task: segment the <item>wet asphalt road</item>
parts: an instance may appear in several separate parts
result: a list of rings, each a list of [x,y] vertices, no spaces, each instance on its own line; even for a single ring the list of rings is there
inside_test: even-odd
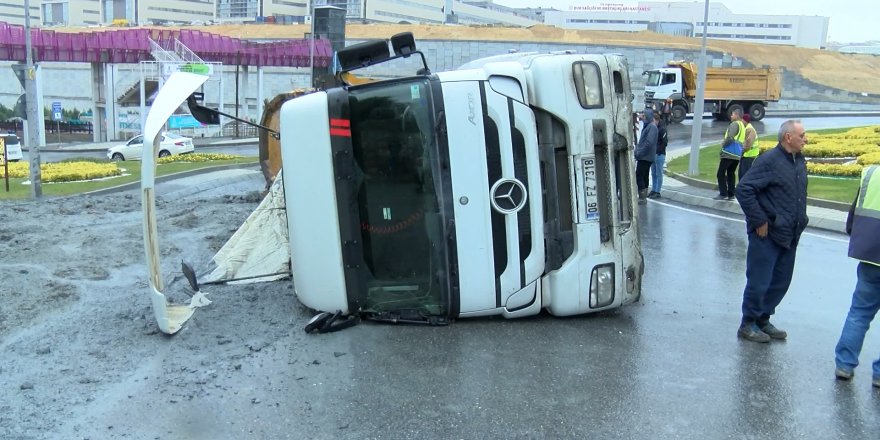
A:
[[[99,419],[95,426],[132,424],[135,432],[176,433],[172,438],[440,438],[749,439],[880,439],[880,390],[871,388],[869,363],[880,353],[880,332],[869,334],[854,382],[837,382],[833,376],[833,350],[855,280],[855,263],[846,258],[846,237],[808,232],[801,241],[793,284],[773,322],[790,332],[789,340],[758,344],[735,338],[744,281],[746,240],[742,221],[653,201],[640,209],[646,270],[642,302],[608,313],[568,318],[543,315],[520,320],[488,319],[460,320],[447,327],[397,326],[367,323],[337,333],[304,336],[295,328],[246,362],[247,381],[219,378],[212,390],[230,389],[216,397],[201,396],[183,405],[144,405],[169,396],[135,393],[105,405],[151,415],[143,420],[133,420],[112,411]],[[161,375],[141,385],[147,391],[162,381]],[[252,405],[252,395],[266,404]],[[240,437],[228,429],[242,429]],[[168,343],[181,344],[180,336]]]
[[[570,318],[543,316],[519,320],[491,319],[461,320],[447,327],[417,327],[365,324],[337,333],[307,336],[312,346],[303,354],[300,334],[285,337],[254,357],[247,367],[252,377],[265,377],[265,383],[224,383],[238,392],[219,398],[197,398],[185,406],[152,407],[144,419],[127,422],[152,433],[172,432],[185,421],[197,431],[195,438],[553,438],[642,439],[880,439],[880,390],[870,387],[870,363],[880,355],[880,333],[875,328],[868,335],[854,382],[847,383],[834,380],[833,350],[848,307],[855,280],[855,262],[846,257],[846,236],[807,231],[800,244],[793,283],[773,322],[790,333],[788,341],[757,344],[736,339],[745,269],[746,229],[741,219],[653,200],[640,210],[646,267],[642,301],[613,312]],[[305,357],[322,361],[304,380],[294,375],[291,366]],[[107,406],[136,408],[157,396],[137,396],[106,402]],[[691,132],[673,129],[671,148],[685,148]],[[228,431],[230,419],[248,424],[249,435],[242,437]],[[723,124],[706,121],[704,140],[723,132]],[[252,404],[248,396],[258,394],[263,402],[278,402],[274,407]],[[783,120],[764,120],[774,131]],[[301,417],[293,408],[307,407],[308,417]],[[808,129],[819,127],[819,121],[804,120]]]
[[[844,236],[807,234],[801,243],[793,285],[774,322],[791,333],[788,341],[763,344],[740,341],[735,336],[744,281],[746,240],[742,221],[653,202],[641,210],[646,268],[643,302],[612,313],[563,319],[548,316],[512,321],[502,319],[464,320],[445,328],[393,327],[367,324],[337,334],[314,336],[325,340],[325,352],[346,351],[342,368],[322,371],[326,376],[308,378],[319,384],[311,398],[323,408],[318,423],[342,429],[345,437],[409,437],[436,438],[759,439],[880,439],[880,390],[871,388],[869,363],[880,353],[880,335],[876,331],[866,340],[862,365],[853,383],[838,383],[833,376],[833,350],[855,280],[855,263],[847,258]]]

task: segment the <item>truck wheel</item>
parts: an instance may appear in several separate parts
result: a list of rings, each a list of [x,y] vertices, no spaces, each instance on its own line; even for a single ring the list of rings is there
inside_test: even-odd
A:
[[[742,106],[739,104],[731,104],[731,105],[727,107],[726,115],[728,120],[732,117],[733,113],[737,111],[737,109],[742,116],[744,110]]]
[[[759,103],[755,103],[750,106],[748,111],[753,121],[760,121],[765,115],[765,107]]]
[[[687,109],[683,105],[679,104],[673,104],[671,111],[671,118],[672,122],[677,123],[681,123],[685,118],[687,113]]]

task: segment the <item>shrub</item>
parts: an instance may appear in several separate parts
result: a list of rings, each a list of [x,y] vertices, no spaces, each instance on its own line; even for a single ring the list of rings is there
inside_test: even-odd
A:
[[[169,156],[158,159],[157,164],[164,164],[176,162],[205,162],[219,160],[233,160],[243,158],[241,156],[225,154],[205,153],[193,153],[189,154]]]

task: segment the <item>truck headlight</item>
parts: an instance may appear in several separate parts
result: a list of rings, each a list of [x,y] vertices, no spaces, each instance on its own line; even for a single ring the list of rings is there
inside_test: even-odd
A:
[[[614,300],[615,283],[614,276],[614,263],[609,263],[603,265],[595,266],[591,274],[590,289],[590,308],[598,308],[610,305]]]

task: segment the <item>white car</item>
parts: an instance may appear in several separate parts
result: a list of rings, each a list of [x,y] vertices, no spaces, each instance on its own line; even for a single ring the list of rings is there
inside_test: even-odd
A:
[[[172,133],[162,133],[159,154],[159,158],[174,155],[191,153],[195,150],[191,138]],[[107,158],[113,160],[130,160],[141,159],[143,147],[143,135],[138,135],[131,139],[125,145],[117,145],[112,147],[107,150]]]
[[[16,162],[23,159],[23,156],[20,142],[16,134],[8,133],[0,133],[0,137],[4,138],[6,149],[6,159],[11,162]]]

